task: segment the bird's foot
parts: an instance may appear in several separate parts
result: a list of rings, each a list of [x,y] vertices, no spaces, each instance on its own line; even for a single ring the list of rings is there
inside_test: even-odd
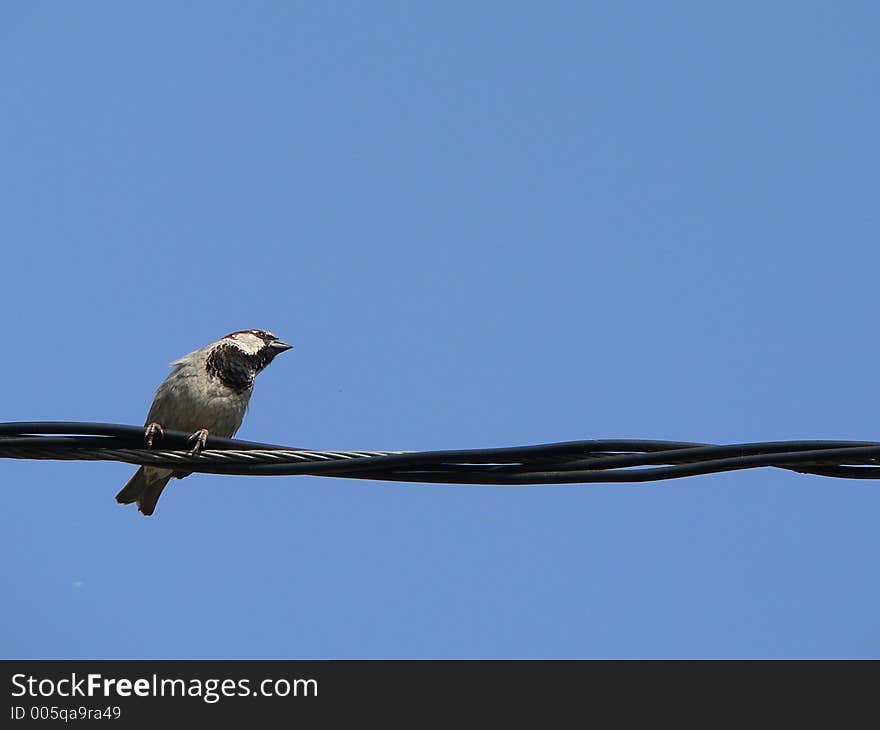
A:
[[[164,437],[164,429],[158,422],[152,422],[145,427],[145,440],[148,449],[152,448],[155,441],[160,440]]]
[[[188,440],[188,441],[193,443],[193,447],[190,452],[191,455],[196,456],[201,453],[205,446],[209,433],[208,429],[200,429],[192,434]]]

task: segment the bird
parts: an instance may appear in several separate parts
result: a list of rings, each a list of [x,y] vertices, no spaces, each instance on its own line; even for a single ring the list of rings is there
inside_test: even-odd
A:
[[[145,424],[145,442],[149,449],[162,438],[165,429],[191,433],[192,453],[198,455],[204,448],[208,435],[230,438],[238,431],[248,407],[256,377],[279,354],[294,347],[265,330],[252,329],[233,332],[170,363],[173,370],[157,388]],[[139,510],[145,516],[152,515],[162,491],[172,477],[182,478],[192,473],[142,465],[116,496],[116,501],[122,504],[136,503]]]

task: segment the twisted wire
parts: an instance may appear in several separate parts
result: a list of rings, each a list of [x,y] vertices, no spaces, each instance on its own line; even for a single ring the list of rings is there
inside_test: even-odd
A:
[[[189,449],[189,434],[167,430],[154,449],[146,449],[142,427],[113,424],[62,422],[0,423],[0,458],[99,461],[113,461],[171,469],[181,476],[193,472],[236,475],[314,475],[376,480],[454,484],[499,484],[504,485],[647,482],[760,467],[771,467],[820,476],[859,479],[880,479],[880,443],[864,441],[787,441],[718,445],[690,442],[608,439],[483,449],[432,451],[322,450],[298,448],[208,436],[206,450],[194,455]]]

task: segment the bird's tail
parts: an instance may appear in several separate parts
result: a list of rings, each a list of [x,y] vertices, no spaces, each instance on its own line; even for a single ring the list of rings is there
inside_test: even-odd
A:
[[[159,498],[166,485],[173,475],[173,472],[161,469],[150,469],[149,475],[145,472],[145,468],[141,466],[116,496],[116,501],[125,505],[136,501],[139,511],[146,516],[152,515]]]

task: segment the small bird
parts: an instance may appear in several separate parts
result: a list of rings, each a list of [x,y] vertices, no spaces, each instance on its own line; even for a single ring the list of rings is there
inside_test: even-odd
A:
[[[192,433],[193,453],[202,452],[209,434],[230,439],[240,427],[251,397],[255,378],[277,355],[293,347],[265,330],[244,330],[234,332],[171,363],[173,370],[157,389],[145,425],[146,447],[151,448],[167,429]],[[136,502],[139,510],[146,516],[151,515],[164,488],[172,477],[183,478],[192,472],[176,472],[167,469],[141,466],[116,497],[117,502],[125,504]]]

